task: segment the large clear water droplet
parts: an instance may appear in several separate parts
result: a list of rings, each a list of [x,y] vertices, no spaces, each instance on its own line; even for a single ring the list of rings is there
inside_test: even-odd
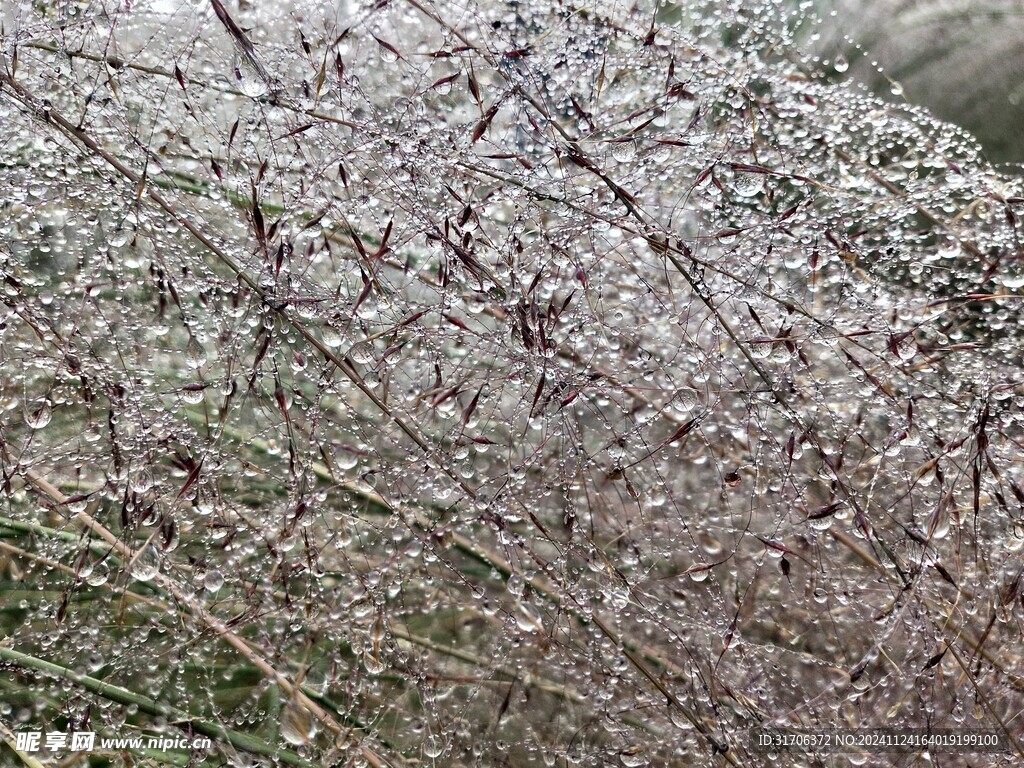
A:
[[[47,426],[52,420],[52,407],[49,399],[39,399],[29,404],[25,416],[25,421],[28,427],[32,429],[41,429]]]
[[[160,558],[156,549],[152,544],[148,544],[141,552],[137,554],[131,567],[131,574],[133,578],[139,581],[146,582],[151,581],[159,573]]]
[[[280,733],[282,738],[290,744],[297,746],[302,746],[309,743],[315,736],[317,732],[316,722],[307,708],[293,698],[286,706],[282,714],[280,722]]]

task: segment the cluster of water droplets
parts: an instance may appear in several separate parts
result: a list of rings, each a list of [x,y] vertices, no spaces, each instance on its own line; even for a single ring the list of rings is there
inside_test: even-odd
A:
[[[15,10],[0,96],[0,182],[9,193],[0,229],[3,509],[3,627],[18,651],[154,700],[148,710],[67,676],[58,684],[19,671],[5,718],[89,718],[98,732],[212,722],[231,732],[213,748],[233,765],[267,764],[275,750],[292,762],[415,765],[686,765],[722,751],[739,766],[765,762],[744,734],[760,724],[999,728],[996,718],[1020,705],[1020,660],[996,650],[1016,637],[1024,497],[1015,454],[1020,434],[1019,324],[1021,183],[989,170],[970,139],[919,110],[882,103],[800,52],[807,8],[739,1],[626,9],[541,3],[353,5],[336,17],[317,3],[147,4]],[[64,710],[45,709],[55,689],[76,691]]]

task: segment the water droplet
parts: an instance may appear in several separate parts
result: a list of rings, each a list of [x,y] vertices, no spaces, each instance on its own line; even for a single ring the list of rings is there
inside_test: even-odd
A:
[[[258,98],[267,93],[268,88],[267,84],[245,56],[238,56],[238,62],[234,69],[234,75],[240,91],[247,96],[251,98]]]
[[[195,405],[201,403],[204,399],[206,386],[199,382],[183,387],[180,392],[182,401],[189,404]]]
[[[765,183],[765,178],[762,174],[744,173],[737,173],[732,182],[731,186],[733,193],[739,197],[753,197],[757,195],[764,189]]]
[[[344,340],[343,335],[335,328],[326,324],[321,331],[321,337],[322,341],[326,346],[336,348],[341,346]]]
[[[631,745],[619,753],[619,759],[623,766],[630,768],[635,768],[646,765],[648,761],[644,745]]]
[[[378,675],[382,673],[387,669],[387,665],[375,654],[368,650],[363,652],[363,665],[366,671],[372,675]]]
[[[185,357],[187,363],[194,368],[198,368],[204,365],[207,361],[207,354],[205,349],[202,344],[192,336],[186,346]]]
[[[700,583],[706,581],[710,574],[712,566],[711,564],[699,563],[692,566],[686,570],[686,573],[692,582]]]
[[[375,359],[373,346],[370,342],[360,341],[352,346],[348,351],[348,355],[354,363],[361,365],[367,365],[373,362]]]
[[[382,62],[388,64],[398,63],[400,57],[398,52],[392,48],[381,43],[378,47],[378,54]]]
[[[132,491],[138,494],[143,494],[155,486],[155,477],[152,471],[149,467],[144,467],[137,472],[134,477],[132,483]]]
[[[280,721],[280,733],[283,739],[294,746],[302,746],[310,742],[315,736],[317,732],[316,724],[309,710],[293,698],[285,708]]]
[[[221,589],[225,582],[224,576],[222,572],[216,569],[211,569],[204,575],[203,586],[207,592],[214,593]]]
[[[833,66],[836,72],[841,73],[846,72],[849,68],[849,64],[847,60],[843,54],[839,54],[835,59],[833,63]]]
[[[766,359],[771,356],[774,349],[774,345],[772,341],[764,339],[757,339],[749,343],[748,349],[752,358],[761,360]]]
[[[637,143],[632,138],[624,141],[617,141],[612,143],[611,155],[616,161],[624,163],[632,160],[636,157],[637,151]]]
[[[908,361],[914,358],[917,353],[917,348],[913,334],[907,336],[897,343],[897,354],[900,359],[904,361]]]
[[[158,552],[152,544],[148,544],[135,558],[131,566],[131,573],[132,577],[139,581],[146,582],[150,581],[158,574],[160,561]]]
[[[105,563],[101,562],[93,566],[90,573],[85,578],[86,583],[95,587],[101,586],[106,583],[109,578],[109,568]]]
[[[819,531],[823,531],[828,529],[832,526],[833,518],[832,514],[823,517],[812,519],[808,521],[809,527]]]
[[[699,533],[699,540],[702,548],[709,557],[716,557],[724,551],[724,546],[720,540],[712,536],[706,532]]]
[[[25,415],[25,420],[28,427],[32,429],[41,429],[47,426],[52,420],[52,408],[49,399],[39,399],[29,405]]]
[[[432,759],[439,757],[445,752],[446,745],[444,739],[438,736],[432,735],[423,742],[423,751],[425,756]]]
[[[679,388],[674,394],[672,398],[672,405],[675,410],[680,413],[688,413],[692,411],[698,403],[698,396],[696,391],[690,388]]]
[[[519,606],[517,617],[517,625],[520,630],[526,632],[534,633],[542,631],[544,627],[542,615],[539,610],[530,603],[522,602]]]

